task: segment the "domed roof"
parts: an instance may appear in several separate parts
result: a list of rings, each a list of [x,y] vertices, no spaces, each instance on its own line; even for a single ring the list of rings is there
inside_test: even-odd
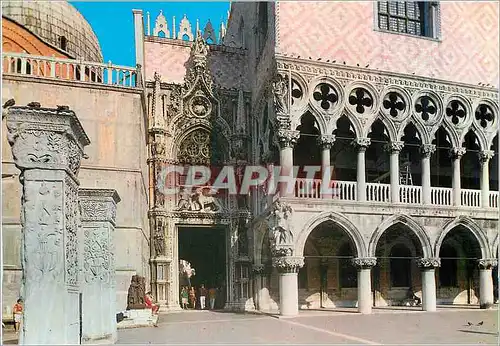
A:
[[[2,15],[13,20],[25,27],[45,41],[65,51],[75,58],[83,57],[87,61],[102,62],[103,58],[98,40],[90,25],[80,13],[71,4],[66,1],[50,1],[46,0],[38,1],[30,0],[28,1],[2,0]]]

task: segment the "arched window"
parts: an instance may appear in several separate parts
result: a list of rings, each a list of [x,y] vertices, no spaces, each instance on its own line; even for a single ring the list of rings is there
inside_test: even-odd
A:
[[[440,286],[445,287],[458,287],[457,278],[457,257],[458,257],[456,249],[452,245],[444,243],[442,246],[440,251],[441,265],[439,269],[439,282]]]
[[[391,287],[411,287],[411,252],[405,245],[401,244],[397,244],[392,247],[390,254],[390,265]]]

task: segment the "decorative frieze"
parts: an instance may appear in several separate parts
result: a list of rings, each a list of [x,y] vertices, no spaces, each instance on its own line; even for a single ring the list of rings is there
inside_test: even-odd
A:
[[[304,258],[302,257],[284,256],[282,257],[273,257],[272,261],[273,267],[277,268],[277,270],[281,273],[296,273],[298,272],[300,268],[304,266]]]
[[[351,260],[353,265],[357,268],[360,269],[369,269],[377,265],[377,258],[373,257],[366,257],[364,258],[355,258]]]
[[[490,258],[488,259],[479,259],[478,261],[478,265],[479,269],[492,269],[492,268],[497,266],[498,264],[498,260],[494,258]]]
[[[440,258],[420,258],[416,260],[416,262],[418,267],[424,270],[427,269],[432,269],[440,267],[441,263],[441,262]]]

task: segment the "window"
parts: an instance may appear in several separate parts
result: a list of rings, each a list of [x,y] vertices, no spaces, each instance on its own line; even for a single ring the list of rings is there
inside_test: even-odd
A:
[[[60,36],[59,41],[60,48],[63,50],[67,50],[67,40],[65,36]]]
[[[414,2],[408,1],[381,1],[377,3],[378,21],[378,28],[383,30],[425,37],[438,38],[438,6],[437,2],[430,2],[418,1]]]

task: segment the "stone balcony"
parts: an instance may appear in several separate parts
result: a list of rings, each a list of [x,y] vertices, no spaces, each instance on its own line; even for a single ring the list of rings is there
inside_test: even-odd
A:
[[[357,190],[357,182],[353,181],[335,181],[330,184],[333,191],[333,195],[324,195],[322,192],[322,179],[297,179],[295,186],[293,197],[304,199],[350,201],[358,201]],[[399,185],[399,201],[395,202],[391,201],[391,185],[379,183],[366,183],[366,202],[377,204],[383,204],[398,203],[410,205],[423,205],[422,190],[422,186]],[[486,208],[481,205],[481,190],[463,189],[460,190],[461,198],[461,205],[453,205],[453,188],[431,187],[431,205],[446,207],[459,207]],[[489,191],[487,208],[491,208],[495,212],[498,208],[499,191]]]

